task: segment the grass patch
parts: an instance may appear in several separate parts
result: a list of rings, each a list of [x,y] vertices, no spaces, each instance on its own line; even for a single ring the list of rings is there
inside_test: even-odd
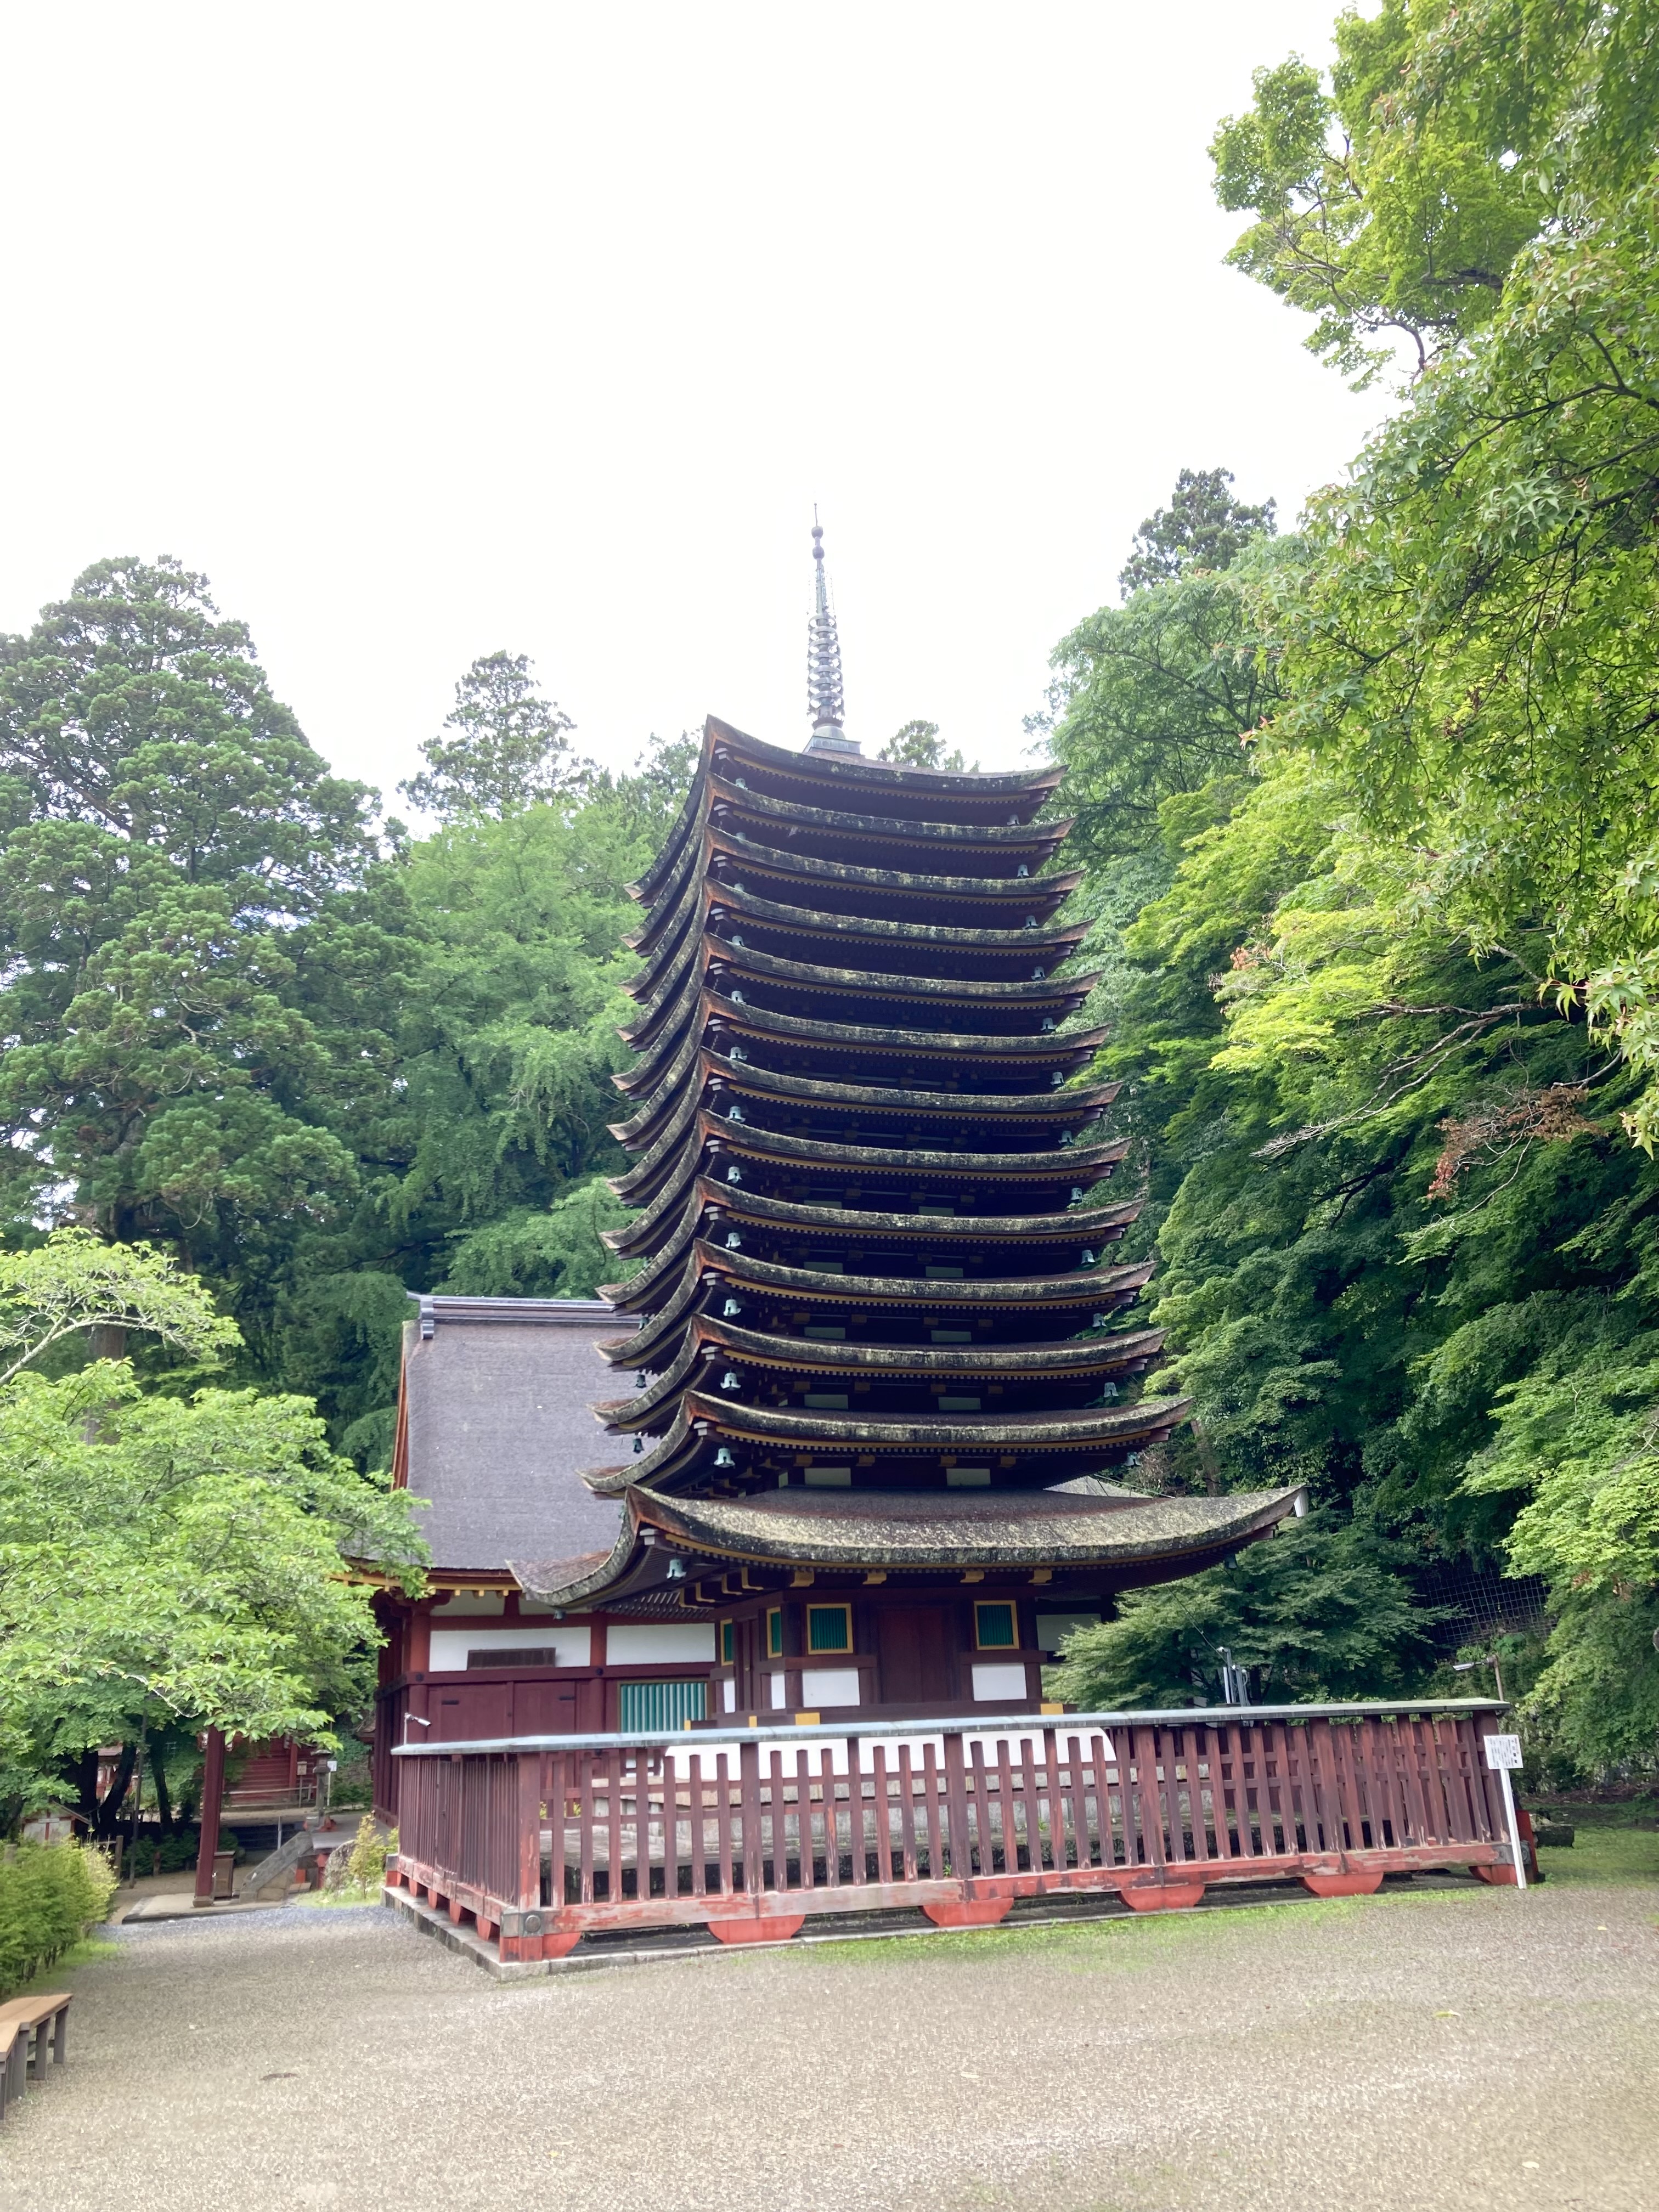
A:
[[[69,1947],[56,1960],[41,1967],[13,1993],[21,1997],[58,1989],[68,1973],[96,1960],[120,1954],[123,1947],[111,1939],[90,1936]]]
[[[1011,1925],[945,1933],[920,1946],[910,1937],[872,1938],[769,1954],[769,1957],[873,1970],[903,1965],[914,1967],[923,1958],[947,1966],[969,1965],[1015,1954],[1048,1958],[1066,1972],[1133,1972],[1151,1965],[1173,1949],[1215,1948],[1281,1925],[1285,1906],[1265,1904],[1216,1910],[1108,1916],[1064,1925],[1037,1927]],[[1365,1898],[1322,1899],[1286,1895],[1297,1922],[1342,1920],[1385,1900]],[[813,1933],[810,1917],[804,1933]]]
[[[289,1900],[295,1905],[312,1909],[333,1909],[380,1905],[384,1901],[379,1892],[356,1892],[346,1888],[331,1892],[326,1890],[306,1891]]]
[[[1540,1848],[1539,1866],[1548,1883],[1566,1886],[1634,1883],[1659,1884],[1659,1831],[1620,1822],[1583,1820],[1577,1827],[1574,1845],[1564,1849]]]

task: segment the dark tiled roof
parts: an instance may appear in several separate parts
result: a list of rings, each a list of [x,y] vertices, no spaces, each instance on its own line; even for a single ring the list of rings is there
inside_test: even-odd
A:
[[[407,1487],[431,1503],[419,1516],[435,1569],[501,1572],[513,1555],[608,1555],[620,1524],[617,1504],[598,1498],[580,1480],[579,1468],[592,1456],[592,1402],[607,1377],[595,1346],[600,1337],[615,1338],[619,1318],[602,1302],[436,1299],[405,1332],[404,1378],[407,1421]]]
[[[1056,1491],[994,1494],[880,1492],[827,1494],[793,1489],[735,1501],[675,1498],[635,1490],[628,1493],[629,1519],[607,1562],[575,1577],[563,1563],[514,1560],[514,1571],[526,1593],[544,1601],[587,1602],[625,1577],[653,1530],[695,1553],[755,1562],[891,1571],[963,1569],[1099,1568],[1115,1575],[1165,1562],[1172,1573],[1261,1536],[1294,1510],[1301,1490],[1291,1488],[1214,1498],[1146,1498],[1115,1488],[1085,1495]]]

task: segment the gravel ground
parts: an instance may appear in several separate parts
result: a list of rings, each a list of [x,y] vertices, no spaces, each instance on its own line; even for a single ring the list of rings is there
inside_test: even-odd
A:
[[[1619,1881],[1566,1879],[1530,1893],[1461,1888],[942,1939],[714,1955],[503,1986],[386,1909],[289,1910],[209,1923],[135,1926],[75,1967],[70,2063],[15,2108],[0,2140],[3,2212],[106,2212],[116,2203],[173,2211],[470,2212],[473,2207],[604,2212],[632,2199],[661,2212],[915,2212],[1042,2204],[1045,2212],[1366,2212],[1659,2206],[1659,1887],[1643,1860]]]

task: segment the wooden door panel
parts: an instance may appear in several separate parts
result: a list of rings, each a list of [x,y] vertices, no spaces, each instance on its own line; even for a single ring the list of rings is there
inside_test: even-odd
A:
[[[948,1700],[951,1693],[952,1671],[949,1616],[942,1607],[913,1608],[883,1607],[878,1616],[878,1648],[881,1675],[880,1697],[883,1703],[925,1703]]]

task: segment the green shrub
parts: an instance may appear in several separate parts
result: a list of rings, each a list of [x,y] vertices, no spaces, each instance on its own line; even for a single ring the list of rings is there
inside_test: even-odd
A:
[[[102,1850],[88,1844],[71,1842],[46,1845],[26,1843],[0,1865],[0,1996],[8,1996],[81,1938],[88,1925],[104,1918],[117,1887],[115,1872]]]
[[[330,1891],[362,1899],[378,1899],[384,1881],[386,1860],[390,1850],[395,1848],[395,1841],[382,1838],[372,1814],[364,1813],[349,1853],[343,1847],[331,1854],[325,1883]]]

